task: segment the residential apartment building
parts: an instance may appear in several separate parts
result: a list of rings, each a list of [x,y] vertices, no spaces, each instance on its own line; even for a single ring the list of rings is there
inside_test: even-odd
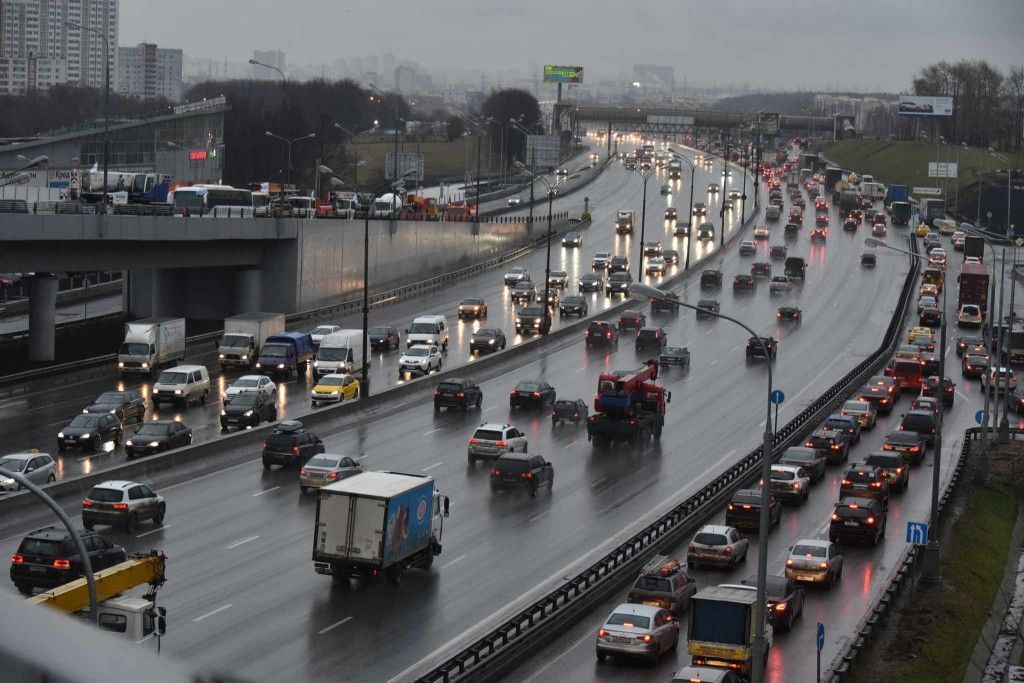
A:
[[[183,52],[179,49],[160,48],[155,44],[141,43],[134,47],[118,47],[116,91],[122,94],[143,99],[165,98],[175,102],[181,101],[183,87]]]

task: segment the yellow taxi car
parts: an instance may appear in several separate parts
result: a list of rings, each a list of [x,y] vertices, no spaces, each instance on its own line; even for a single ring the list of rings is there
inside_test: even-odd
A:
[[[918,339],[932,339],[934,338],[932,329],[928,327],[917,326],[911,328],[908,334],[908,340],[910,344],[914,344]]]
[[[340,402],[351,398],[358,397],[360,389],[360,382],[350,374],[328,374],[318,379],[311,392],[311,403],[315,407],[323,403]]]
[[[940,291],[939,287],[935,284],[926,283],[921,286],[919,292],[919,298],[927,296],[938,298]]]
[[[931,229],[926,223],[922,222],[916,226],[915,230],[915,234],[919,237],[923,238],[931,232]]]

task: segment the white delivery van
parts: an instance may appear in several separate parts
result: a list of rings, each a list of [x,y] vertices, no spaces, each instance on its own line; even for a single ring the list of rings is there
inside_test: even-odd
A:
[[[198,401],[205,404],[210,390],[210,381],[207,367],[198,365],[179,365],[161,372],[153,386],[151,397],[155,410],[163,403],[167,403],[184,408],[194,401]]]
[[[407,348],[418,344],[427,345],[437,345],[441,350],[446,351],[449,339],[449,330],[445,315],[428,315],[415,318],[410,326],[406,331],[406,337]]]
[[[344,329],[326,335],[320,343],[313,362],[314,372],[317,378],[332,373],[347,374],[357,374],[362,371],[362,329]]]

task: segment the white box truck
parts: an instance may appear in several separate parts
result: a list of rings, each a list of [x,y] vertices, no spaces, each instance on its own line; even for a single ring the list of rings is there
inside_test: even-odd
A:
[[[117,365],[122,376],[135,373],[150,375],[157,369],[177,364],[185,359],[185,320],[181,318],[149,318],[126,324],[125,337],[119,349],[117,357]]]
[[[397,584],[406,568],[419,567],[429,570],[435,556],[440,554],[444,518],[449,516],[449,500],[436,489],[431,476],[379,471],[361,473],[319,489],[314,531],[313,561],[315,572],[341,579],[355,578],[366,579],[385,577]]]
[[[218,357],[222,372],[229,367],[253,368],[264,341],[270,336],[282,333],[285,329],[285,315],[278,313],[257,312],[237,315],[226,319],[224,325],[224,333],[218,342]]]
[[[355,374],[362,371],[362,329],[343,329],[325,336],[317,350],[313,363],[314,372],[317,377],[333,373],[342,373]]]
[[[774,205],[770,205],[765,208],[765,220],[770,221],[776,221],[780,220],[781,215],[781,211],[780,207]]]
[[[886,188],[884,184],[875,182],[866,182],[863,176],[860,185],[860,194],[874,201],[874,200],[883,199],[886,194]]]

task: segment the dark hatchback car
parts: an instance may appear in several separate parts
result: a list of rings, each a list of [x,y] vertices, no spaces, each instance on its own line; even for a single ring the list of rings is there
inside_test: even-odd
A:
[[[805,599],[805,589],[793,580],[786,577],[769,575],[766,579],[765,587],[769,621],[773,627],[783,629],[787,631],[791,630],[795,621],[803,615]],[[758,581],[756,575],[743,580],[742,585],[758,587]]]
[[[696,581],[686,573],[680,561],[661,555],[654,558],[644,567],[629,593],[627,599],[629,603],[657,606],[667,610],[677,617],[687,610],[690,600],[697,590]]]
[[[859,393],[858,398],[872,403],[880,414],[887,415],[891,413],[896,401],[900,398],[901,390],[894,380],[890,377],[881,375],[872,377]]]
[[[733,291],[743,291],[747,292],[756,290],[756,280],[752,275],[746,274],[739,274],[734,277],[733,284]]]
[[[848,459],[850,444],[850,438],[845,432],[834,430],[828,430],[819,428],[806,440],[805,447],[814,449],[824,456],[828,464],[840,464]]]
[[[890,487],[890,491],[895,490],[903,493],[909,486],[910,465],[901,453],[883,450],[871,453],[864,461],[864,465],[875,467],[882,471],[888,479]]]
[[[589,323],[588,328],[585,333],[585,340],[588,347],[593,345],[602,346],[610,346],[618,344],[619,335],[618,328],[614,325],[610,323],[602,321],[593,321]]]
[[[871,253],[863,253],[860,258],[860,262],[862,266],[869,267],[875,267],[877,263],[877,258],[875,254]]]
[[[931,411],[917,410],[909,410],[903,417],[899,426],[899,431],[911,431],[916,432],[921,435],[926,442],[930,445],[935,444],[936,430],[936,417]]]
[[[610,275],[618,272],[628,272],[629,268],[629,261],[628,257],[622,256],[612,256],[608,263],[608,272]]]
[[[588,304],[585,297],[576,295],[572,295],[566,297],[559,302],[559,313],[561,317],[570,316],[576,316],[585,317],[588,313]]]
[[[802,447],[788,447],[780,459],[778,464],[801,467],[813,483],[823,479],[826,471],[826,457],[814,448]]]
[[[965,354],[962,359],[962,377],[978,379],[982,377],[987,369],[989,360],[987,356],[969,354]]]
[[[776,356],[778,343],[773,337],[753,337],[748,340],[746,347],[745,355],[747,359],[762,358],[766,358],[767,352],[767,359],[774,360]]]
[[[854,541],[876,545],[885,534],[886,514],[882,502],[873,498],[847,497],[841,499],[835,506],[829,529],[829,540],[834,543],[845,541]]]
[[[540,455],[527,453],[508,453],[501,456],[493,463],[490,475],[490,487],[492,492],[511,489],[527,491],[530,495],[535,497],[542,488],[546,488],[550,491],[553,485],[553,465]]]
[[[627,310],[620,315],[618,323],[619,329],[623,331],[629,329],[641,329],[646,323],[646,316],[642,311],[636,310]]]
[[[262,461],[264,469],[270,469],[271,465],[299,468],[315,455],[325,452],[325,447],[321,439],[311,432],[305,429],[302,423],[293,419],[279,423],[264,442],[262,452]]]
[[[711,317],[720,312],[720,304],[717,300],[709,299],[702,299],[697,302],[696,318]]]
[[[754,277],[762,277],[766,278],[771,276],[772,267],[770,262],[754,262],[751,267],[751,275]]]
[[[221,429],[225,431],[232,427],[247,428],[255,428],[262,422],[274,422],[277,418],[276,398],[263,393],[249,392],[243,392],[233,396],[224,404],[220,418]]]
[[[553,404],[556,400],[556,391],[551,385],[542,380],[520,381],[510,393],[510,409],[523,408],[542,409],[549,404]]]
[[[592,273],[586,273],[578,279],[578,290],[581,292],[598,292],[602,290],[604,286],[604,280],[599,275]]]
[[[506,347],[506,338],[504,333],[501,329],[495,328],[483,328],[473,332],[470,342],[470,352],[484,353],[502,350]]]
[[[156,420],[144,424],[130,438],[125,441],[125,449],[126,455],[129,460],[139,456],[148,455],[190,445],[192,441],[192,429],[177,420]]]
[[[586,422],[589,413],[589,409],[587,403],[581,399],[560,399],[555,401],[552,408],[551,419],[553,426],[566,422],[571,422],[577,425]]]
[[[761,491],[757,489],[742,489],[736,491],[728,504],[725,519],[725,524],[739,529],[744,528],[755,531],[759,531],[761,503]],[[773,495],[770,499],[769,514],[769,527],[778,525],[781,521],[782,505]]]
[[[482,401],[482,390],[476,383],[469,379],[451,378],[440,383],[434,393],[433,403],[435,412],[443,408],[459,408],[467,412],[471,407],[480,408]]]
[[[923,461],[928,445],[924,437],[916,432],[910,431],[896,431],[886,435],[883,445],[883,450],[887,452],[895,452],[903,455],[906,460],[912,465],[920,465]]]
[[[515,328],[517,333],[525,335],[530,334],[540,334],[549,330],[552,322],[551,316],[542,305],[531,305],[523,308],[517,313],[516,317]]]
[[[953,406],[955,398],[955,384],[947,377],[940,380],[939,375],[928,375],[922,383],[921,396],[936,397],[941,393],[941,401],[943,406],[948,408]]]
[[[387,351],[400,348],[400,337],[397,328],[388,326],[370,327],[367,334],[371,349]]]
[[[930,327],[939,327],[942,323],[942,313],[938,308],[932,307],[924,307],[919,314],[919,319],[920,325]]]
[[[645,327],[640,329],[637,333],[635,341],[635,350],[640,351],[647,349],[654,349],[659,351],[667,346],[667,335],[663,327]]]
[[[130,421],[142,422],[147,408],[145,399],[138,391],[132,390],[125,391],[112,391],[103,393],[90,405],[82,411],[86,414],[96,414],[111,413],[116,415],[122,423]]]
[[[702,270],[700,284],[701,288],[708,288],[721,287],[723,279],[723,275],[721,271],[712,269]]]
[[[74,541],[66,529],[51,526],[28,533],[12,557],[10,575],[12,581],[21,594],[30,595],[35,588],[51,589],[82,577],[82,561]],[[94,572],[111,567],[127,560],[127,553],[123,547],[111,543],[94,531],[78,531]]]
[[[850,466],[844,473],[841,482],[839,493],[840,498],[847,497],[853,497],[876,498],[882,502],[883,507],[888,508],[890,489],[888,476],[880,468],[862,463],[858,463]]]
[[[105,443],[112,442],[115,446],[119,445],[123,434],[121,421],[115,414],[109,413],[81,414],[73,418],[68,425],[59,432],[57,436],[58,451],[63,452],[71,448],[80,448],[98,451]]]
[[[632,275],[627,271],[619,271],[611,274],[605,284],[605,294],[607,298],[615,294],[619,294],[628,295],[629,285],[633,283]]]

